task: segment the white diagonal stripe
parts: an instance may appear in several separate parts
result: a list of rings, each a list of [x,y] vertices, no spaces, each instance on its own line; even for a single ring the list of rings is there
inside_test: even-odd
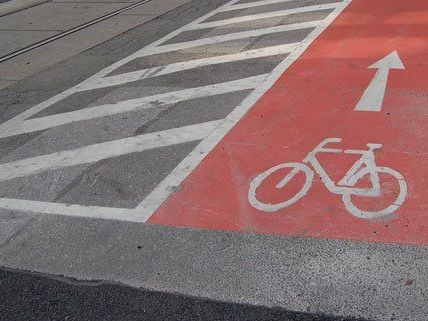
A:
[[[292,1],[296,1],[294,0],[262,0],[260,1],[256,1],[240,4],[234,4],[227,7],[221,9],[221,12],[235,10],[244,9],[261,6],[279,3],[283,3]]]
[[[199,46],[214,44],[230,41],[238,40],[253,37],[257,37],[269,34],[278,33],[288,31],[304,29],[311,28],[316,28],[323,21],[318,19],[317,21],[313,21],[266,28],[228,34],[206,38],[183,42],[164,45],[159,46],[145,50],[146,51],[141,52],[140,57],[163,53],[196,47]]]
[[[12,162],[0,164],[0,181],[9,180],[15,178],[39,173],[48,170],[53,170],[81,164],[87,164],[96,162],[105,159],[118,156],[166,146],[178,144],[202,139],[209,135],[215,127],[221,124],[222,120],[217,120],[158,132],[150,133],[132,137],[91,145],[71,150],[63,151],[50,154],[33,157]]]
[[[312,12],[331,9],[332,10],[337,7],[338,3],[331,3],[327,4],[302,7],[291,9],[274,11],[243,16],[226,19],[216,21],[208,22],[204,22],[196,25],[188,26],[193,30],[198,29],[213,28],[235,23],[240,23],[260,19],[264,19],[285,16],[299,13],[303,13]]]
[[[103,78],[87,83],[83,83],[81,87],[78,86],[77,89],[82,90],[89,90],[119,85],[152,77],[160,76],[172,73],[215,64],[219,64],[244,60],[249,59],[278,55],[280,54],[289,53],[295,49],[298,43],[290,43],[292,44],[287,44],[256,49],[233,54],[205,58],[175,63],[167,65],[144,69]]]
[[[104,117],[122,113],[152,108],[187,100],[247,90],[255,88],[266,78],[267,74],[264,74],[256,76],[200,87],[191,88],[178,91],[164,93],[156,95],[134,99],[123,101],[113,104],[109,104],[85,108],[85,109],[26,120],[18,124],[4,133],[0,133],[0,138],[12,136],[42,130],[59,126],[70,123]]]

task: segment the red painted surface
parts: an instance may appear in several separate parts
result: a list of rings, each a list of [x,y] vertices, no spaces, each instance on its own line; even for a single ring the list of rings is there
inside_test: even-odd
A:
[[[428,0],[391,0],[385,1],[355,0],[288,70],[183,183],[180,189],[150,218],[149,223],[228,230],[234,230],[302,236],[418,244],[428,244]],[[315,173],[313,186],[306,196],[291,206],[273,213],[267,213],[256,209],[248,203],[248,190],[251,179],[276,164],[288,162],[301,162],[307,153],[327,137],[340,137],[344,140],[337,148],[367,149],[365,143],[381,143],[384,147],[375,153],[377,166],[389,166],[401,173],[407,182],[408,194],[403,205],[392,218],[381,220],[370,220],[353,217],[345,208],[340,195],[330,193]],[[367,67],[397,49],[406,70],[391,70],[382,112],[356,112],[354,108],[377,71]],[[356,159],[344,154],[324,154],[318,158],[336,182]],[[398,190],[397,182],[381,177],[383,196],[355,200],[361,207],[374,208],[387,204]],[[260,197],[274,201],[283,199],[301,184],[304,176],[300,173],[286,189],[279,190],[272,187],[282,176],[272,177],[272,183],[260,187]]]

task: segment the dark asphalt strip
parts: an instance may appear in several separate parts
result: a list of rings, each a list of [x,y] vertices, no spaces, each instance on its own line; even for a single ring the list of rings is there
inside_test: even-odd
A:
[[[101,282],[84,282],[41,275],[7,270],[0,270],[0,320],[4,321],[35,320],[39,321],[72,320],[84,321],[109,320],[125,321],[132,320],[146,320],[195,321],[199,320],[268,321],[280,320],[287,321],[356,321],[361,319],[310,314],[294,312],[280,309],[251,306],[193,298],[172,294],[137,289],[116,284],[108,284]]]

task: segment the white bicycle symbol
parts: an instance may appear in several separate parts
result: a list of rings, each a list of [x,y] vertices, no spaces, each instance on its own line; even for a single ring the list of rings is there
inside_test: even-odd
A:
[[[309,153],[302,163],[283,163],[275,166],[258,175],[251,181],[248,196],[250,204],[254,207],[262,211],[269,212],[274,212],[285,208],[293,204],[305,196],[311,186],[313,181],[314,173],[306,164],[310,164],[319,176],[326,187],[331,193],[342,195],[342,200],[347,210],[356,217],[368,219],[383,218],[387,217],[396,211],[404,203],[407,193],[407,185],[402,175],[396,170],[386,167],[378,167],[375,162],[375,158],[374,151],[381,148],[381,144],[367,143],[368,150],[346,150],[324,147],[330,143],[339,143],[343,140],[340,138],[328,138],[323,140],[320,144]],[[275,187],[280,190],[295,177],[300,171],[304,173],[306,178],[303,186],[298,193],[291,198],[282,202],[274,204],[262,202],[257,197],[257,189],[269,176],[284,168],[293,168]],[[379,173],[392,175],[397,181],[399,186],[399,192],[394,202],[384,209],[377,211],[365,211],[360,209],[353,204],[351,198],[352,195],[374,197],[381,195],[381,188],[379,180]],[[336,185],[316,158],[316,153],[343,153],[350,154],[358,154],[362,156],[347,172],[343,178]],[[368,188],[356,187],[357,182],[368,174],[372,185]]]

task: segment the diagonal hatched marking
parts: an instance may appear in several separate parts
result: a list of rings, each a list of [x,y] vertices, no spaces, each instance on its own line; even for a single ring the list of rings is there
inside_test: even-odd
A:
[[[314,28],[322,21],[317,21],[306,23],[299,25],[290,25],[283,29],[279,27],[267,28],[238,33],[234,33],[222,36],[205,39],[199,39],[199,42],[186,42],[182,43],[184,47],[180,47],[180,44],[163,45],[161,44],[173,38],[182,32],[187,30],[220,12],[227,10],[236,4],[240,0],[233,0],[186,25],[176,30],[164,37],[152,43],[123,59],[116,62],[100,71],[79,84],[68,89],[37,105],[30,108],[24,112],[7,121],[0,125],[0,134],[8,132],[15,127],[21,122],[68,97],[75,93],[86,90],[86,86],[98,82],[113,71],[135,59],[154,54],[168,52],[205,44],[216,43],[232,40],[244,39],[250,37],[254,37],[291,30],[297,30],[303,28]]]
[[[26,119],[59,102],[75,93],[79,92],[84,88],[84,84],[93,82],[104,77],[120,67],[139,57],[145,56],[145,52],[149,51],[176,36],[186,29],[188,26],[199,23],[224,10],[241,0],[233,0],[214,10],[182,27],[179,28],[154,42],[138,50],[132,54],[108,66],[82,82],[48,99],[28,109],[0,125],[0,133],[7,131]]]

